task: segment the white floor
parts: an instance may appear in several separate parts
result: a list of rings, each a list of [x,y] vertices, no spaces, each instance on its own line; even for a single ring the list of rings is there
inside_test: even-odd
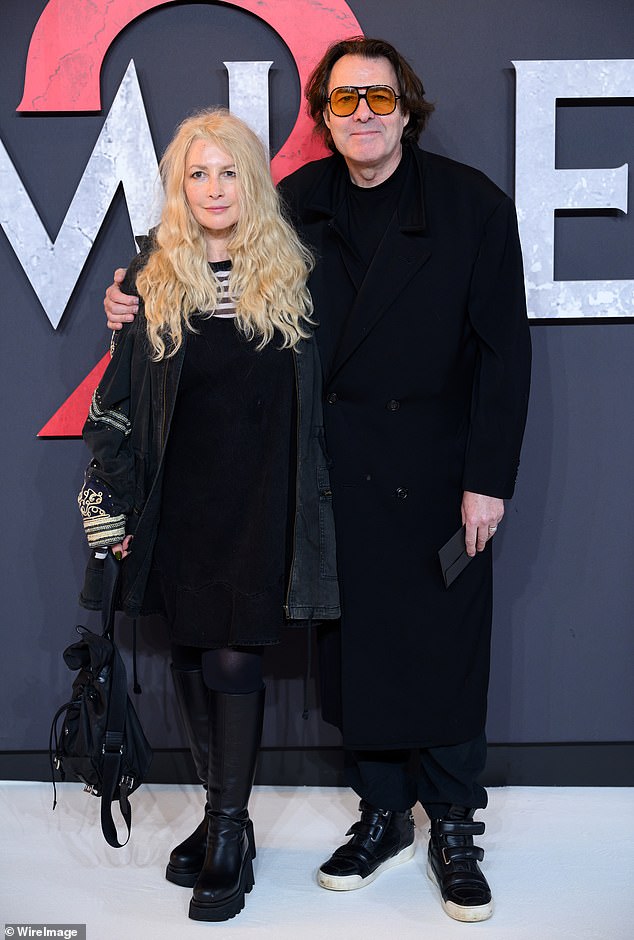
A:
[[[256,937],[278,940],[404,940],[408,938],[512,940],[626,940],[634,939],[634,789],[509,788],[491,790],[487,821],[485,870],[494,891],[495,911],[491,921],[470,925],[454,922],[444,914],[425,872],[426,816],[417,808],[418,846],[414,860],[386,873],[365,889],[344,893],[324,891],[315,882],[315,872],[356,818],[357,798],[347,790],[319,788],[256,788],[250,805],[257,838],[256,885],[240,915],[224,924],[200,924],[187,919],[190,889],[173,886],[163,878],[168,850],[197,824],[202,801],[200,788],[147,784],[133,796],[133,832],[129,845],[117,851],[107,846],[99,828],[99,801],[83,793],[80,784],[65,784],[58,788],[58,808],[51,812],[52,787],[43,783],[0,783],[0,830],[3,836],[0,866],[0,923],[86,923],[88,940],[185,940],[207,936],[245,940]]]

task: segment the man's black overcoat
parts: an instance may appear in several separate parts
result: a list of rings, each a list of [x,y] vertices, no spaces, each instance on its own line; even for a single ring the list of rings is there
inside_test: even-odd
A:
[[[479,171],[411,146],[408,173],[393,217],[366,274],[345,237],[347,169],[339,154],[304,166],[280,185],[300,233],[315,252],[318,261],[310,282],[325,374],[325,426],[330,457],[342,602],[341,655],[342,731],[348,748],[384,748],[451,745],[475,738],[483,729],[486,715],[492,598],[491,543],[447,590],[444,586],[437,551],[460,527],[463,490],[505,498],[513,494],[526,415],[530,365],[530,339],[526,316],[521,253],[513,202]],[[339,664],[334,659],[321,665],[336,677]],[[325,715],[332,714],[332,703],[325,701]]]

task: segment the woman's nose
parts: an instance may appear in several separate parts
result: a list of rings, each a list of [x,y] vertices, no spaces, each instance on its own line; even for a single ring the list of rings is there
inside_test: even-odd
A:
[[[222,184],[220,179],[214,179],[210,179],[209,193],[212,198],[220,198],[223,194],[223,189]]]

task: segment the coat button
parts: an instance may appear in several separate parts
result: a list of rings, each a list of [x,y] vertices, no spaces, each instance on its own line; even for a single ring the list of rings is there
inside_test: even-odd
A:
[[[400,402],[397,400],[389,400],[386,405],[387,410],[393,412],[399,411],[400,406]]]
[[[334,392],[330,392],[327,397],[327,401],[329,404],[333,404],[337,402],[338,398],[337,394]]]
[[[409,490],[404,487],[398,487],[395,492],[395,496],[400,499],[406,499],[409,494]]]

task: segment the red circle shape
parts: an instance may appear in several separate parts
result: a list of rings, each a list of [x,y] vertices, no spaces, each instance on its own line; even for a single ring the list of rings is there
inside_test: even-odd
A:
[[[144,13],[166,4],[170,0],[92,0],[91,4],[77,0],[50,0],[36,24],[28,51],[23,96],[17,110],[26,112],[101,111],[100,76],[102,64],[109,47],[119,33],[131,22]],[[331,42],[363,33],[359,24],[345,0],[331,0],[326,7],[318,0],[214,0],[246,10],[264,21],[275,30],[291,51],[297,67],[302,88],[315,64]],[[312,122],[302,107],[289,137],[272,162],[273,177],[277,181],[308,161],[325,155],[324,147],[312,136]]]

